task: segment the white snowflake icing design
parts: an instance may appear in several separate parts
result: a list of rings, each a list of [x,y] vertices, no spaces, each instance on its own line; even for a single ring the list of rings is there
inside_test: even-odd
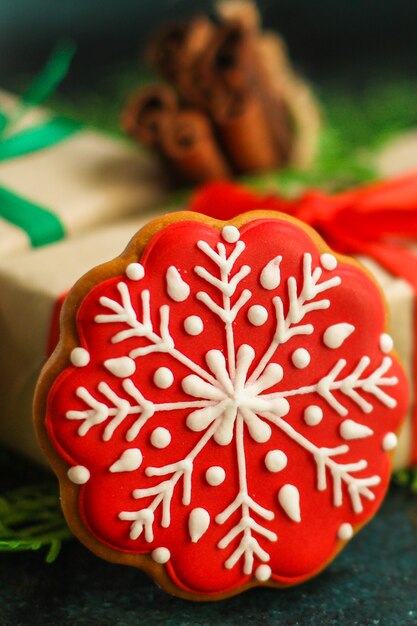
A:
[[[130,523],[130,536],[133,541],[143,534],[147,543],[154,540],[155,511],[161,506],[161,526],[166,529],[171,524],[171,501],[176,487],[181,490],[183,506],[192,504],[193,463],[211,439],[221,446],[235,445],[240,490],[225,509],[216,514],[214,522],[220,526],[237,513],[236,524],[219,540],[218,547],[225,551],[237,536],[241,539],[232,553],[225,556],[224,567],[233,568],[241,561],[244,574],[264,580],[270,576],[268,544],[278,540],[277,534],[268,528],[268,523],[276,517],[274,511],[263,507],[250,496],[246,465],[245,442],[246,431],[255,442],[266,443],[275,427],[312,456],[316,467],[316,484],[319,492],[331,488],[333,505],[339,507],[347,496],[355,513],[363,512],[363,501],[376,498],[371,488],[380,483],[379,475],[355,476],[367,468],[367,461],[362,459],[347,463],[338,462],[338,457],[350,450],[348,443],[333,448],[319,447],[299,432],[286,419],[293,397],[318,395],[341,417],[348,416],[348,409],[335,395],[336,390],[366,414],[372,410],[372,399],[392,409],[397,402],[384,389],[397,384],[398,378],[386,376],[393,361],[386,354],[371,373],[364,374],[372,361],[364,354],[354,369],[350,369],[345,359],[337,358],[331,370],[317,382],[308,386],[267,393],[283,379],[283,367],[276,362],[280,346],[298,336],[314,334],[314,327],[308,315],[330,308],[330,294],[342,283],[337,274],[323,280],[323,269],[312,266],[312,256],[306,252],[303,257],[303,276],[300,286],[293,275],[287,279],[288,306],[280,296],[273,295],[280,283],[285,260],[281,256],[270,260],[261,273],[260,285],[270,293],[275,316],[273,338],[257,363],[254,349],[249,344],[235,345],[234,323],[244,306],[252,300],[251,290],[241,288],[241,281],[253,271],[248,265],[236,266],[246,247],[235,227],[225,227],[222,235],[228,246],[221,242],[213,248],[205,241],[198,241],[197,246],[203,256],[211,260],[217,268],[215,274],[198,264],[193,270],[203,283],[211,285],[220,296],[216,302],[203,287],[195,297],[224,324],[226,356],[218,349],[209,349],[204,356],[206,367],[202,367],[178,349],[170,332],[171,305],[165,304],[159,307],[159,328],[154,327],[151,314],[151,292],[145,288],[141,293],[140,317],[132,302],[128,282],[121,280],[117,286],[119,298],[100,297],[103,312],[94,318],[97,324],[122,324],[126,327],[112,336],[112,342],[118,344],[135,337],[147,339],[147,345],[130,349],[129,353],[104,365],[114,376],[123,378],[122,386],[128,399],[119,395],[104,380],[98,384],[98,391],[109,402],[103,403],[86,387],[77,387],[76,394],[86,405],[86,410],[69,410],[65,417],[80,422],[78,434],[84,436],[97,425],[104,423],[103,440],[108,442],[127,417],[136,417],[124,436],[128,442],[134,442],[144,425],[156,414],[179,410],[187,411],[186,427],[202,436],[188,454],[174,463],[144,469],[147,477],[161,477],[161,481],[151,487],[134,489],[132,496],[139,501],[151,498],[150,504],[135,511],[120,511],[119,518]],[[185,366],[189,372],[181,381],[182,390],[192,399],[183,401],[157,403],[145,398],[130,376],[138,359],[152,353],[163,353]],[[279,491],[278,501],[289,518],[296,522],[301,520],[300,495],[296,485],[285,484]],[[176,268],[172,266],[166,272],[167,292],[173,303],[185,301],[191,290]],[[207,511],[199,507],[190,514],[190,537],[197,542],[212,522]],[[127,456],[113,465],[111,471],[135,471],[143,461],[140,451],[133,447]],[[350,419],[341,425],[345,440],[368,436],[373,432]],[[332,330],[332,341],[338,346],[352,331],[345,323]],[[267,461],[276,472],[287,463],[286,454],[276,450]],[[311,424],[318,423],[324,415],[319,407],[309,404],[306,421]],[[209,484],[220,484],[224,479],[223,468],[213,467],[207,473]],[[198,315],[188,318],[189,335],[202,333],[203,325]],[[164,448],[168,430],[157,427],[152,435],[156,447]],[[160,386],[162,390],[172,384],[169,367],[159,369]],[[262,307],[252,306],[253,325],[261,325],[265,317]],[[293,358],[295,367],[304,367],[302,347]],[[332,261],[332,275],[338,266]]]

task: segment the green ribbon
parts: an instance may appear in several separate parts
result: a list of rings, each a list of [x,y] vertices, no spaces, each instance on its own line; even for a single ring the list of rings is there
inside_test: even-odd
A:
[[[81,124],[62,117],[55,117],[47,120],[41,124],[18,132],[12,132],[17,124],[30,109],[44,101],[56,88],[68,72],[71,60],[75,52],[75,45],[71,42],[62,42],[56,46],[42,71],[34,80],[13,111],[8,115],[0,110],[0,162],[5,161],[50,148],[71,136],[81,128]],[[4,187],[0,186],[0,216],[21,229],[27,234],[32,246],[36,247],[61,240],[65,237],[64,227],[58,216],[48,209],[38,205],[12,192]]]
[[[62,223],[52,212],[37,205],[28,200],[17,195],[3,187],[0,187],[0,216],[21,229],[26,233],[33,247],[38,247],[61,240],[65,237],[65,232]]]
[[[22,156],[30,153],[39,151],[55,145],[71,136],[81,128],[81,124],[75,121],[62,117],[54,117],[41,125],[31,128],[3,139],[0,138],[0,162]]]

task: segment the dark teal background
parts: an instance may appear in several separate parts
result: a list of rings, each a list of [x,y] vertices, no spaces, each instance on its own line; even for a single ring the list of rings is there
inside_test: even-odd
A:
[[[328,569],[314,580],[299,587],[285,590],[256,589],[224,602],[196,604],[168,596],[137,570],[107,563],[95,557],[75,541],[66,544],[56,562],[49,565],[44,562],[41,553],[2,555],[0,571],[0,626],[201,626],[338,626],[413,626],[417,623],[417,501],[405,490],[393,488],[380,513],[352,542]]]
[[[93,70],[100,73],[107,64],[120,60],[133,58],[150,34],[165,21],[190,16],[200,11],[210,11],[212,2],[197,0],[0,0],[0,83],[16,73],[34,71],[59,36],[71,36],[79,42],[79,53],[73,67],[75,75],[89,74]],[[277,29],[286,37],[293,59],[313,77],[323,74],[336,75],[346,72],[359,74],[369,64],[404,73],[417,73],[417,0],[258,0],[266,27]]]

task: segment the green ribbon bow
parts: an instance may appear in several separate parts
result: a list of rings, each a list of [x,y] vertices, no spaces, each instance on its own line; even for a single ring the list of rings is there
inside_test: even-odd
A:
[[[55,47],[43,69],[33,81],[13,111],[8,115],[0,110],[0,162],[16,158],[51,147],[71,136],[81,128],[80,123],[61,117],[54,117],[41,124],[18,132],[13,132],[17,124],[27,112],[32,107],[42,103],[56,88],[66,75],[75,52],[75,45],[71,42],[62,42]],[[4,187],[0,186],[0,216],[25,231],[33,247],[37,247],[63,239],[65,235],[64,227],[58,216],[51,211],[17,195]]]

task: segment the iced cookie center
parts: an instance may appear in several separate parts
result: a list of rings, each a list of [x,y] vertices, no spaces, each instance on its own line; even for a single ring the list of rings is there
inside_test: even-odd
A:
[[[215,441],[220,445],[228,445],[233,438],[234,424],[239,413],[242,417],[252,438],[258,442],[267,442],[271,435],[271,428],[265,420],[271,412],[276,417],[281,417],[287,414],[289,410],[289,402],[278,393],[267,394],[263,393],[281,381],[283,374],[282,366],[271,362],[254,381],[247,375],[255,357],[255,352],[251,346],[244,344],[237,351],[235,374],[232,379],[228,371],[225,356],[218,350],[211,350],[206,355],[206,361],[209,368],[216,378],[213,384],[196,375],[191,375],[184,378],[182,382],[182,388],[188,394],[194,397],[212,400],[212,404],[192,412],[187,419],[187,426],[192,430],[198,432],[208,427],[214,420],[218,420],[218,425],[214,434]]]

